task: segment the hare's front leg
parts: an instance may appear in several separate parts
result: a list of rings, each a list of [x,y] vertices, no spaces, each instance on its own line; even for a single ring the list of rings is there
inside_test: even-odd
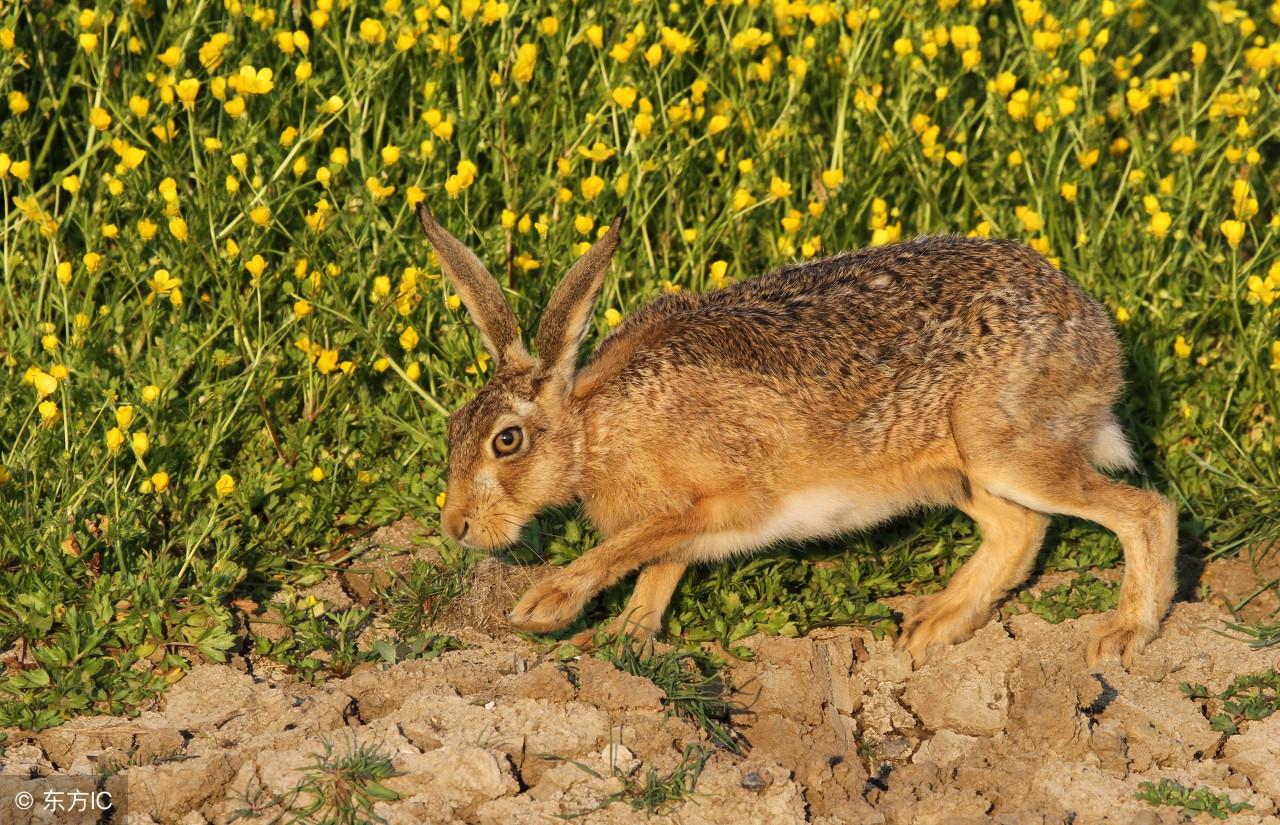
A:
[[[685,563],[660,559],[696,534],[699,520],[696,513],[654,519],[646,524],[626,528],[531,588],[519,601],[508,616],[513,629],[536,632],[550,632],[570,624],[596,594],[641,565],[653,562],[642,574],[627,610],[636,616],[629,620],[626,612],[619,618],[621,622],[635,621],[655,628],[685,567]]]
[[[644,641],[661,631],[662,619],[674,592],[687,567],[686,561],[664,560],[651,563],[640,571],[632,594],[621,614],[608,625],[606,632],[611,636],[624,633],[637,641]],[[570,637],[569,642],[585,650],[592,645],[596,629],[590,628]]]

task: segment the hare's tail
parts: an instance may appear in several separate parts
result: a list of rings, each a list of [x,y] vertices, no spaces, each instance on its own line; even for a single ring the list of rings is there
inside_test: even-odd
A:
[[[1107,470],[1131,470],[1136,468],[1137,464],[1131,447],[1119,423],[1113,415],[1108,415],[1101,427],[1095,432],[1089,447],[1089,458],[1097,468]]]

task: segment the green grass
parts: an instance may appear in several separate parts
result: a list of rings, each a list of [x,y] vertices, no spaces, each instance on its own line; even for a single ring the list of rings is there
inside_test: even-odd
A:
[[[1179,808],[1184,815],[1191,817],[1206,814],[1216,819],[1227,819],[1230,814],[1238,813],[1253,807],[1246,803],[1232,803],[1227,793],[1216,794],[1208,788],[1188,789],[1176,780],[1162,779],[1158,784],[1147,781],[1141,782],[1135,797],[1154,806],[1169,806]]]
[[[1228,735],[1234,735],[1239,732],[1241,722],[1260,720],[1280,711],[1280,671],[1272,670],[1236,677],[1221,693],[1211,694],[1205,685],[1192,683],[1182,683],[1179,688],[1191,699],[1204,702],[1208,705],[1208,715],[1212,728]]]
[[[593,655],[611,663],[621,671],[647,679],[665,692],[663,703],[669,713],[685,719],[703,731],[712,745],[740,755],[745,751],[745,742],[732,725],[732,713],[742,710],[729,699],[729,686],[723,664],[701,650],[669,650],[658,652],[651,643],[639,644],[624,635],[604,642]]]
[[[241,807],[232,812],[230,822],[241,820],[296,823],[300,825],[361,825],[385,821],[372,810],[378,802],[392,802],[400,796],[382,783],[398,774],[392,763],[392,757],[375,745],[367,743],[349,743],[341,748],[326,740],[322,744],[322,750],[293,787],[281,794],[274,794],[257,785],[252,785],[240,798]]]
[[[434,524],[446,466],[444,414],[474,394],[489,370],[475,334],[415,229],[410,201],[425,198],[445,225],[481,251],[528,330],[582,242],[623,205],[632,219],[602,296],[593,341],[608,330],[605,309],[627,314],[666,289],[705,290],[805,256],[933,231],[1016,237],[1043,250],[1114,311],[1130,364],[1120,416],[1142,456],[1134,481],[1167,491],[1179,504],[1185,546],[1209,558],[1274,540],[1280,516],[1277,192],[1266,175],[1276,162],[1280,93],[1253,38],[1277,39],[1276,15],[1256,1],[1209,11],[1170,5],[1068,3],[1046,17],[1039,5],[890,1],[878,5],[528,2],[399,0],[296,6],[283,0],[46,4],[8,2],[0,5],[0,651],[21,646],[22,657],[0,677],[0,724],[43,728],[80,713],[132,713],[194,664],[255,649],[237,605],[249,601],[293,613],[288,645],[259,651],[317,679],[379,654],[353,647],[362,614],[322,618],[285,604],[352,558],[362,532],[407,513]],[[877,598],[939,587],[977,544],[962,517],[928,513],[864,535],[699,569],[681,584],[667,627],[692,642],[855,622],[888,631],[894,619]],[[1118,560],[1115,540],[1095,528],[1065,522],[1052,534],[1043,567],[1079,571]],[[530,529],[527,553],[562,562],[590,547],[594,535],[571,510]],[[429,614],[395,600],[376,607],[407,628]],[[618,588],[592,606],[596,619],[621,607]],[[404,591],[413,599],[429,590],[425,572]],[[1170,146],[1180,136],[1195,138],[1188,154]]]
[[[669,772],[663,773],[638,761],[630,769],[625,771],[615,764],[610,765],[611,776],[619,780],[622,786],[621,790],[607,796],[595,807],[559,816],[567,820],[577,819],[624,801],[634,810],[650,816],[669,813],[696,796],[697,783],[705,766],[713,751],[699,744],[685,746],[680,761]],[[541,758],[567,761],[592,777],[602,779],[601,774],[583,763],[549,754],[541,754]]]
[[[1065,620],[1078,618],[1081,614],[1102,612],[1114,609],[1118,601],[1119,583],[1103,581],[1088,573],[1082,573],[1070,582],[1055,586],[1035,595],[1027,592],[1018,593],[1017,606],[1053,624],[1060,623]]]

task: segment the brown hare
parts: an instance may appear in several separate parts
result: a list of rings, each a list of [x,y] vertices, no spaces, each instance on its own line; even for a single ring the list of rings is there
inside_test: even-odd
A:
[[[1040,255],[1017,242],[945,236],[921,238],[793,265],[710,293],[662,295],[624,320],[579,370],[577,360],[608,265],[619,243],[623,214],[569,270],[549,301],[534,339],[537,356],[524,349],[516,316],[479,259],[420,206],[418,217],[448,279],[480,331],[496,366],[489,381],[448,423],[449,473],[443,530],[473,548],[502,549],[541,509],[577,500],[606,540],[528,591],[509,614],[512,628],[546,633],[568,625],[598,591],[639,569],[633,595],[615,627],[642,638],[655,631],[686,566],[756,551],[781,540],[830,536],[877,524],[916,507],[955,506],[976,521],[983,539],[975,555],[907,621],[900,641],[918,664],[936,647],[967,638],[987,619],[998,600],[1028,576],[1052,513],[1082,517],[1115,532],[1124,547],[1125,570],[1118,609],[1088,646],[1089,661],[1118,656],[1126,663],[1154,636],[1175,590],[1176,511],[1169,499],[1100,474],[1099,470],[1132,467],[1132,453],[1111,409],[1122,387],[1122,356],[1108,313]]]

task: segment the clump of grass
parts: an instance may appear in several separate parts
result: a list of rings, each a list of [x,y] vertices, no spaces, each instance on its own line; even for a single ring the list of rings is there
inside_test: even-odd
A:
[[[383,620],[402,640],[418,636],[434,622],[440,611],[466,591],[475,557],[464,548],[459,549],[441,542],[439,548],[440,558],[436,560],[415,559],[407,572],[396,574],[389,583],[376,590],[380,602],[379,611]]]
[[[1280,671],[1272,669],[1263,672],[1236,677],[1222,692],[1212,695],[1204,684],[1182,682],[1180,688],[1185,695],[1194,700],[1205,702],[1209,707],[1208,714],[1212,728],[1228,735],[1238,734],[1241,722],[1262,720],[1280,711]]]
[[[1118,601],[1119,583],[1104,581],[1088,573],[1082,573],[1072,581],[1049,588],[1037,594],[1025,591],[1019,594],[1018,603],[1022,608],[1052,624],[1056,624],[1069,619],[1077,619],[1081,614],[1104,612],[1114,609]]]
[[[1280,621],[1267,621],[1263,620],[1251,624],[1243,623],[1227,623],[1227,630],[1248,643],[1251,648],[1258,650],[1280,645]]]
[[[593,655],[605,660],[624,672],[647,679],[663,690],[666,695],[664,702],[667,711],[689,721],[702,730],[714,745],[737,754],[743,753],[744,742],[731,726],[731,715],[739,709],[728,697],[728,687],[722,665],[704,651],[693,649],[656,651],[652,643],[638,643],[624,634],[600,646]]]
[[[610,766],[611,776],[621,781],[622,789],[604,798],[594,807],[564,815],[564,819],[577,819],[620,802],[628,803],[632,809],[648,816],[667,814],[694,796],[702,772],[713,751],[695,743],[686,746],[682,752],[681,760],[673,769],[665,774],[639,762],[625,772],[615,764]],[[573,765],[596,779],[603,779],[601,774],[579,761],[568,760]],[[563,759],[553,754],[543,754],[542,759]]]
[[[414,636],[394,642],[386,640],[379,640],[372,645],[370,660],[374,656],[383,663],[388,665],[407,660],[429,660],[437,658],[445,652],[462,649],[466,646],[457,638],[449,635],[423,632]]]
[[[1227,819],[1229,815],[1252,808],[1248,803],[1232,803],[1227,793],[1216,794],[1205,786],[1194,790],[1189,789],[1176,780],[1162,779],[1158,784],[1147,781],[1141,782],[1134,797],[1154,806],[1168,806],[1180,808],[1183,814],[1191,817],[1206,814],[1216,819]]]
[[[300,780],[289,790],[281,794],[273,794],[260,786],[252,786],[241,794],[242,807],[231,815],[230,821],[267,819],[271,822],[288,822],[300,825],[361,825],[386,821],[372,810],[378,802],[390,802],[399,798],[398,794],[381,783],[397,775],[391,756],[373,743],[350,743],[340,752],[329,740],[323,740],[321,751]]]

